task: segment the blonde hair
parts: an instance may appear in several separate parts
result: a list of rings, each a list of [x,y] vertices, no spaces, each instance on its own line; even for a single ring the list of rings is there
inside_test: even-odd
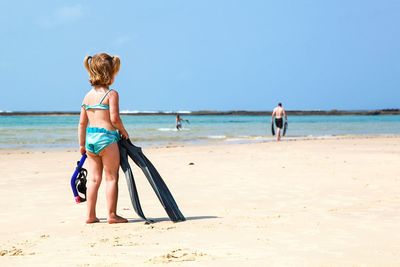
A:
[[[93,56],[86,56],[84,60],[84,65],[87,70],[89,74],[89,80],[92,86],[97,86],[101,85],[104,86],[108,86],[113,83],[113,79],[118,72],[120,68],[120,58],[117,56],[111,56],[105,53],[101,53]]]

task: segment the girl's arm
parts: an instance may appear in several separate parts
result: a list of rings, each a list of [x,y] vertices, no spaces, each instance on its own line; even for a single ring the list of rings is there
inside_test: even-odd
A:
[[[85,144],[86,134],[86,130],[88,123],[88,119],[85,108],[83,107],[81,107],[80,119],[78,127],[78,131],[79,147],[80,153],[82,154],[86,153]]]
[[[121,135],[123,139],[128,139],[129,135],[124,126],[121,119],[120,120],[119,109],[119,97],[118,93],[114,89],[109,95],[110,115],[111,125],[112,123],[113,127],[117,129]]]

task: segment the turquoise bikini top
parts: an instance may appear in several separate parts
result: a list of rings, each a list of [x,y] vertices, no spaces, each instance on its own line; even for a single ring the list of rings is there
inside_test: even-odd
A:
[[[82,104],[82,107],[86,108],[84,109],[87,110],[92,109],[109,110],[109,105],[105,104],[102,104],[102,103],[107,95],[114,89],[109,89],[101,99],[99,103],[100,104],[90,105]]]

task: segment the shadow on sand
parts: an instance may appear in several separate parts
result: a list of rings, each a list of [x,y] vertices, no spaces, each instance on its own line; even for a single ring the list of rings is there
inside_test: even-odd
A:
[[[185,217],[187,222],[188,221],[201,220],[214,219],[221,218],[217,216],[187,216],[189,217]],[[151,223],[155,223],[167,221],[172,221],[167,217],[164,217],[160,218],[148,218],[153,222]],[[134,223],[143,222],[146,224],[151,224],[142,219],[132,218],[126,218],[128,219],[128,223]],[[100,222],[98,223],[107,223],[107,218],[99,218]]]

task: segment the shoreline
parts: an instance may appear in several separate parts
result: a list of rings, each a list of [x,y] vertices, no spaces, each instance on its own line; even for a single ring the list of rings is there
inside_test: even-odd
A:
[[[199,143],[200,142],[191,142],[170,144],[149,146],[143,145],[133,142],[135,145],[147,150],[169,149],[190,147],[194,148],[234,146],[241,145],[259,145],[271,143],[277,143],[274,137],[268,137],[268,140],[250,140],[228,141],[219,141]],[[384,134],[380,135],[346,135],[316,136],[294,137],[286,137],[280,140],[281,143],[292,142],[306,142],[313,141],[336,140],[351,140],[358,139],[362,140],[367,139],[392,139],[400,138],[400,134]],[[72,147],[17,147],[15,148],[0,148],[0,155],[21,154],[45,153],[52,152],[56,153],[60,152],[69,153],[71,152],[78,153],[78,148]]]
[[[400,109],[394,108],[392,109],[361,110],[338,110],[334,109],[332,110],[287,110],[287,115],[301,115],[305,116],[326,115],[367,115],[365,116],[374,115],[400,115]],[[202,116],[206,115],[221,116],[227,115],[238,116],[269,116],[272,111],[253,111],[239,110],[223,111],[203,110],[198,111],[189,111],[182,113],[188,116]],[[77,111],[1,111],[0,116],[59,116],[78,115],[81,113]],[[176,114],[181,112],[178,111],[174,112],[170,111],[143,112],[139,111],[129,111],[125,112],[121,112],[120,115],[137,116],[173,116]]]

